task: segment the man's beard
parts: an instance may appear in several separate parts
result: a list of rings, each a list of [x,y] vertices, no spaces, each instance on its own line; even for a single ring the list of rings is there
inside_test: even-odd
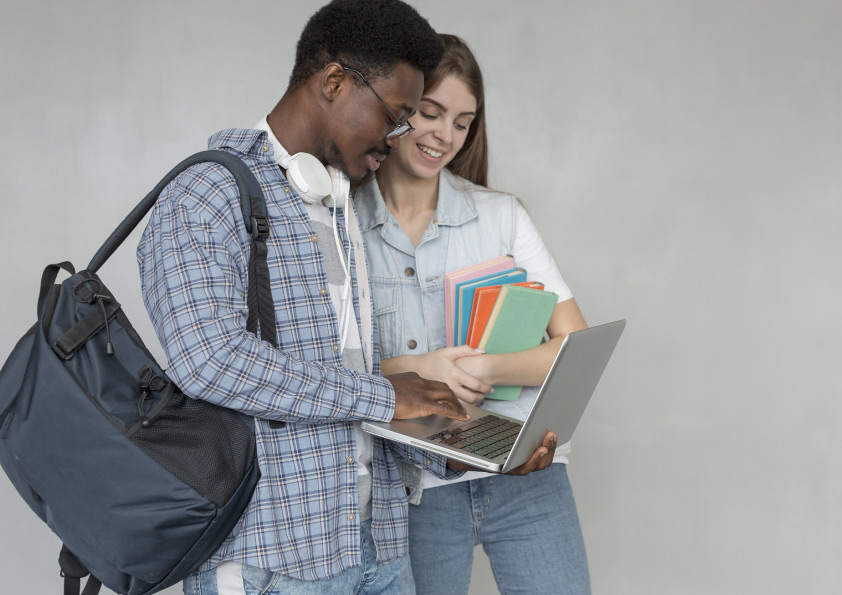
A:
[[[356,181],[357,178],[352,177],[349,172],[348,167],[337,146],[334,142],[329,142],[325,150],[325,156],[327,163],[345,174],[352,181]]]

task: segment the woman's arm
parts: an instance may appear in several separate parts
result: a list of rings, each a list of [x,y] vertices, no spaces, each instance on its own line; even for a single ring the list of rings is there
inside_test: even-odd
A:
[[[488,392],[492,389],[491,385],[472,376],[458,367],[455,362],[461,359],[471,359],[481,353],[466,345],[465,346],[444,348],[418,355],[405,355],[387,359],[381,360],[381,371],[384,376],[404,372],[415,372],[421,377],[446,383],[457,396],[464,401],[473,403],[483,399]]]
[[[585,329],[587,325],[574,299],[572,298],[556,304],[547,329],[550,340],[532,349],[508,354],[483,354],[472,357],[455,360],[454,365],[469,375],[488,384],[501,386],[512,385],[534,386],[542,383],[566,335],[575,331]]]

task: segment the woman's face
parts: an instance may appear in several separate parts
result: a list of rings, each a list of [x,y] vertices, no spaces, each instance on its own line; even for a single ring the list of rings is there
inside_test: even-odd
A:
[[[464,144],[477,108],[476,99],[465,83],[454,75],[448,75],[433,89],[423,95],[418,105],[417,113],[410,119],[415,130],[400,140],[399,147],[385,163],[389,166],[397,166],[414,176],[427,179],[434,177],[454,158]]]

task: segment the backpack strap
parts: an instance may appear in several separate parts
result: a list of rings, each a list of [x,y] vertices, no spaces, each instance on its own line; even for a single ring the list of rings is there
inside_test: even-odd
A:
[[[64,595],[79,595],[81,583],[81,579],[89,575],[89,571],[73,553],[63,543],[59,557],[59,564],[61,568],[61,575],[64,579]],[[98,579],[91,574],[86,583],[81,595],[98,595],[102,584]]]
[[[239,191],[241,208],[246,230],[252,238],[248,271],[248,307],[247,330],[257,335],[259,321],[260,338],[277,347],[274,310],[269,281],[266,240],[269,230],[265,198],[257,180],[247,165],[235,155],[219,150],[209,150],[194,154],[175,166],[129,214],[112,233],[90,261],[87,270],[95,273],[133,231],[156,202],[163,189],[179,175],[193,165],[208,162],[215,162],[226,168],[234,176]]]
[[[43,307],[46,300],[52,289],[58,274],[61,269],[66,271],[71,275],[76,273],[75,269],[71,263],[67,261],[62,261],[64,262],[48,265],[45,269],[42,275],[41,283],[37,307],[37,316],[40,318]]]

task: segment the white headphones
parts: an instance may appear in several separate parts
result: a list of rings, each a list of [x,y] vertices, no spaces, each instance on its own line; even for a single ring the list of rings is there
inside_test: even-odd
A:
[[[332,191],[332,180],[324,165],[315,157],[307,153],[297,153],[291,156],[286,151],[282,155],[276,156],[279,164],[287,173],[287,180],[307,204],[317,204],[327,197]]]
[[[301,152],[291,156],[279,145],[283,152],[277,158],[279,165],[287,171],[287,180],[306,203],[311,204],[317,204],[321,202],[327,207],[344,208],[349,195],[350,181],[344,174],[331,166],[325,167],[317,158],[310,154]]]

